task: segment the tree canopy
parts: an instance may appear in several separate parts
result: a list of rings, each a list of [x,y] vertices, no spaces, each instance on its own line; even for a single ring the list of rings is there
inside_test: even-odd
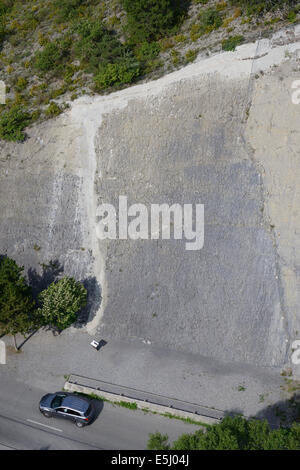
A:
[[[87,292],[83,285],[75,280],[74,278],[64,277],[57,282],[54,282],[46,289],[39,294],[39,302],[41,306],[39,309],[39,315],[41,316],[43,323],[59,330],[60,331],[70,326],[77,318],[77,313],[86,305],[87,299]]]
[[[5,256],[0,259],[0,330],[1,334],[8,334],[15,335],[19,333],[25,334],[35,325],[35,317],[34,313],[35,309],[35,302],[33,298],[31,289],[27,284],[25,279],[22,274],[24,268],[17,265],[15,261]]]
[[[266,420],[251,419],[249,420],[241,416],[227,417],[223,419],[221,423],[215,424],[209,427],[205,430],[199,429],[193,434],[183,434],[174,442],[172,446],[168,443],[168,437],[159,433],[150,434],[148,445],[148,450],[166,450],[170,449],[175,450],[300,450],[300,424],[294,423],[291,427],[287,428],[272,429]]]
[[[43,326],[49,326],[60,331],[70,326],[77,318],[77,313],[86,305],[87,297],[87,291],[81,283],[70,277],[64,277],[57,282],[53,282],[49,287],[41,292],[38,298],[39,305],[37,305],[32,293],[32,288],[28,285],[24,276],[22,275],[24,268],[20,266],[12,259],[3,255],[0,259],[0,334],[5,335],[13,335],[14,337],[19,333],[24,335]]]

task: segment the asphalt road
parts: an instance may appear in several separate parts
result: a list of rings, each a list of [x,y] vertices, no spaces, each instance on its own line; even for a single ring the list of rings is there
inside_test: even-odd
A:
[[[177,420],[173,420],[155,415],[147,414],[137,410],[132,411],[105,403],[100,402],[99,415],[97,419],[93,424],[82,429],[77,428],[73,423],[60,419],[51,418],[47,419],[39,412],[38,403],[45,390],[29,387],[5,374],[0,371],[0,450],[8,449],[35,450],[100,450],[104,449],[117,450],[135,449],[142,450],[146,448],[149,433],[158,431],[169,434],[171,441],[184,432],[194,432],[198,427],[186,424]]]

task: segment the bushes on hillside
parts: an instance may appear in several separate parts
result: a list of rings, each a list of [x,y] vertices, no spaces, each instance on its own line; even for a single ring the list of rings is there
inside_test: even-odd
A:
[[[78,15],[78,8],[84,4],[86,0],[53,0],[53,4],[58,14],[59,19],[63,21],[67,21],[73,18]]]
[[[0,16],[0,47],[5,38],[6,34],[6,28],[5,23],[2,19]]]
[[[13,6],[13,0],[1,0],[0,3],[0,48],[7,34],[7,30],[5,20],[6,16],[10,11]]]
[[[48,117],[55,117],[62,113],[63,109],[56,103],[52,101],[47,108],[45,112]]]
[[[189,0],[120,0],[127,14],[127,31],[131,41],[138,43],[149,41],[157,40],[165,34],[169,32],[180,23],[188,8],[189,4]]]
[[[226,51],[234,51],[236,47],[242,43],[244,39],[245,38],[241,35],[236,35],[238,36],[231,36],[226,39],[222,41],[222,49]]]
[[[135,56],[136,56],[138,60],[142,61],[151,60],[155,58],[159,55],[160,51],[160,47],[158,43],[156,42],[149,43],[147,42],[143,42],[135,51]]]
[[[201,12],[199,17],[201,26],[204,31],[202,32],[208,33],[214,30],[219,28],[222,24],[223,23],[223,19],[221,13],[217,10],[213,8],[208,9]]]
[[[69,39],[62,39],[47,43],[42,50],[37,52],[35,58],[34,65],[37,70],[41,72],[47,72],[52,71],[57,73],[59,72],[63,72],[63,65],[69,57],[70,53],[70,47],[71,43]]]
[[[9,12],[13,6],[14,2],[14,0],[1,0],[0,5],[0,16],[2,16]]]
[[[0,116],[0,139],[11,141],[17,141],[21,142],[25,140],[26,135],[23,131],[25,127],[29,124],[31,120],[31,116],[22,106],[14,105],[9,109],[2,112]]]
[[[110,63],[100,69],[94,80],[95,84],[96,91],[101,91],[106,88],[114,86],[120,86],[124,84],[129,84],[133,82],[135,78],[139,76],[141,72],[139,66],[139,64],[132,61],[123,61],[125,62],[114,63]]]
[[[67,22],[85,14],[87,7],[99,4],[99,0],[52,0],[52,4],[56,13],[56,16],[59,22]]]
[[[122,44],[113,32],[109,30],[100,22],[96,20],[82,20],[76,25],[75,30],[79,37],[79,39],[75,45],[75,53],[90,71],[96,71],[99,67],[116,61],[130,53],[129,49]]]
[[[102,91],[109,87],[132,83],[142,72],[143,62],[153,58],[159,53],[159,47],[148,44],[141,47],[136,50],[136,57],[131,46],[122,44],[113,31],[108,30],[100,21],[82,20],[76,25],[75,30],[79,37],[74,49],[76,54],[86,66],[86,70],[94,73],[94,81],[96,91]]]

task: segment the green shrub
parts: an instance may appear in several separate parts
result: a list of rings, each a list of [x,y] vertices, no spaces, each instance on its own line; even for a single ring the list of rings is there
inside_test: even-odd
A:
[[[179,61],[180,60],[178,51],[177,51],[173,49],[172,51],[171,49],[171,56],[173,65],[178,65]]]
[[[94,78],[96,91],[101,91],[109,87],[132,83],[136,77],[140,76],[140,69],[138,64],[127,62],[121,62],[119,63],[110,63],[103,67]]]
[[[113,63],[122,57],[130,55],[131,53],[130,49],[121,43],[113,32],[108,30],[101,22],[94,20],[86,20],[86,19],[79,22],[73,30],[79,35],[79,39],[75,45],[75,52],[79,57],[83,63],[87,65],[89,70],[94,72],[98,70],[99,65],[104,65],[109,63]]]
[[[213,8],[210,8],[200,13],[199,17],[201,26],[203,30],[203,31],[207,33],[219,28],[222,25],[223,21],[221,13],[217,10]]]
[[[192,62],[196,59],[198,51],[199,50],[193,50],[191,49],[187,51],[185,55],[186,62]]]
[[[1,46],[6,36],[7,32],[5,23],[1,17],[0,20],[0,46]]]
[[[185,35],[183,34],[179,34],[175,36],[174,35],[174,39],[176,43],[182,43],[186,41],[187,39]]]
[[[185,0],[120,0],[127,14],[127,31],[132,42],[139,43],[156,40],[160,38],[165,34],[170,33],[174,28],[180,24],[188,9],[189,1]]]
[[[155,58],[159,55],[160,51],[160,47],[158,43],[155,42],[151,43],[145,42],[140,45],[138,49],[137,50],[136,48],[135,55],[139,61],[144,61],[151,60]]]
[[[196,41],[198,39],[204,34],[204,30],[201,24],[197,24],[195,23],[191,25],[190,33],[190,37],[192,41]]]
[[[244,37],[240,35],[236,35],[238,36],[232,36],[222,41],[222,49],[226,51],[234,51],[236,47],[242,43],[244,39]]]
[[[2,16],[9,12],[12,7],[13,7],[14,1],[12,0],[1,0],[0,5],[0,16]]]
[[[291,23],[295,23],[297,20],[297,12],[294,10],[290,10],[287,16],[288,21]]]
[[[67,21],[74,18],[74,17],[78,16],[78,8],[84,4],[86,0],[54,0],[53,3],[54,8],[57,13],[58,18],[63,21]]]
[[[52,101],[49,105],[45,112],[47,116],[51,117],[55,117],[62,113],[62,109],[60,108],[58,104]]]
[[[23,131],[30,122],[31,118],[30,114],[20,106],[14,105],[8,110],[3,111],[0,116],[0,139],[11,141],[17,141],[21,142],[25,140],[26,136]]]
[[[89,10],[89,7],[94,7],[99,4],[99,0],[52,0],[52,10],[55,12],[57,20],[60,22],[67,22],[78,19],[80,17],[93,13],[93,10]]]
[[[68,58],[70,54],[70,40],[62,39],[47,43],[42,51],[36,53],[34,61],[34,65],[37,70],[41,72],[58,71],[63,69],[62,65]]]
[[[18,91],[22,91],[26,89],[28,82],[26,78],[20,76],[17,81],[16,84],[16,88]]]
[[[6,25],[6,16],[11,10],[13,6],[14,2],[13,0],[1,0],[0,3],[0,48],[2,44],[8,33],[8,31]]]

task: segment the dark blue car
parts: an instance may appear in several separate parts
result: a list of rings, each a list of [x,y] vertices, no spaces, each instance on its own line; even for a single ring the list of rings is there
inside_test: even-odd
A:
[[[46,417],[58,417],[67,419],[73,421],[79,427],[83,427],[91,422],[94,416],[94,410],[92,402],[87,398],[70,393],[64,392],[58,392],[51,394],[47,394],[41,398],[39,408],[42,414]]]

